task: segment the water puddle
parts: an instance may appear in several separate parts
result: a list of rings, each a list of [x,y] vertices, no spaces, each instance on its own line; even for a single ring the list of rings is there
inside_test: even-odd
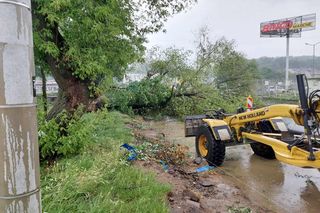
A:
[[[316,213],[320,212],[320,171],[317,169],[304,169],[280,163],[278,160],[270,160],[264,159],[253,154],[249,145],[228,147],[225,161],[221,169],[225,171],[226,177],[244,191],[250,200],[257,202],[263,206],[278,212],[305,212]],[[194,137],[188,138],[184,138],[184,124],[178,121],[167,119],[169,120],[156,122],[154,121],[149,122],[150,127],[164,133],[167,140],[172,142],[186,145],[190,147],[190,152],[195,153],[194,141]]]

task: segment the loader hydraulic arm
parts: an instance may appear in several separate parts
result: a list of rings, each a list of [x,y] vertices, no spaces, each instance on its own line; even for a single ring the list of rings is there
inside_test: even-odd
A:
[[[228,123],[230,127],[235,126],[241,126],[249,122],[254,122],[276,117],[287,117],[291,118],[299,125],[303,125],[303,111],[299,106],[295,105],[292,105],[280,104],[278,105],[274,105],[258,109],[248,112],[246,112],[226,117],[224,120]]]

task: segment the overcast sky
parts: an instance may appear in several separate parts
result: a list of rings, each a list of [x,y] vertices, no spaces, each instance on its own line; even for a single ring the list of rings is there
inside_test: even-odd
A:
[[[178,48],[191,49],[195,48],[195,41],[197,33],[200,27],[207,25],[210,29],[210,38],[215,39],[224,36],[228,39],[234,39],[237,45],[237,49],[242,52],[249,58],[255,58],[263,56],[285,56],[286,48],[286,38],[260,38],[260,22],[302,15],[319,12],[317,15],[317,24],[320,26],[320,0],[198,0],[197,4],[187,11],[170,18],[164,27],[168,32],[153,34],[148,37],[149,40],[148,47],[157,46],[164,48],[174,46]],[[312,43],[320,42],[320,29],[317,25],[316,30],[303,32],[301,38],[294,38],[290,39],[290,56],[312,55],[312,46],[305,46],[305,42]],[[320,43],[316,50],[316,55],[320,56]]]

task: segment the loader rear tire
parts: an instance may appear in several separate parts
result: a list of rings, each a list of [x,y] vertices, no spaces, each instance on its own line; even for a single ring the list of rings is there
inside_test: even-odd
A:
[[[274,151],[271,146],[266,145],[258,142],[253,142],[255,143],[251,143],[250,145],[254,153],[259,156],[269,159],[274,159],[276,158],[275,155]]]
[[[223,163],[225,156],[225,146],[224,142],[215,140],[211,131],[208,126],[203,126],[199,128],[195,143],[197,155],[200,157],[205,158],[210,166],[219,166]]]

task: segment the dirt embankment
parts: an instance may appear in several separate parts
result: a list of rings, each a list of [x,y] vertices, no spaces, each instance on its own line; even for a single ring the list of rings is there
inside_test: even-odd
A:
[[[176,144],[166,140],[165,134],[154,129],[148,128],[148,121],[139,120],[129,125],[134,130],[134,134],[136,139],[136,145],[140,151],[140,155],[139,160],[135,161],[135,165],[143,169],[155,172],[157,179],[161,182],[171,184],[172,190],[167,196],[171,208],[171,212],[179,213],[186,212],[260,212],[274,212],[258,206],[258,204],[254,203],[242,192],[240,188],[225,178],[227,174],[217,168],[203,172],[196,172],[197,168],[207,165],[205,161],[198,165],[194,161],[194,154],[190,152],[188,147]]]

